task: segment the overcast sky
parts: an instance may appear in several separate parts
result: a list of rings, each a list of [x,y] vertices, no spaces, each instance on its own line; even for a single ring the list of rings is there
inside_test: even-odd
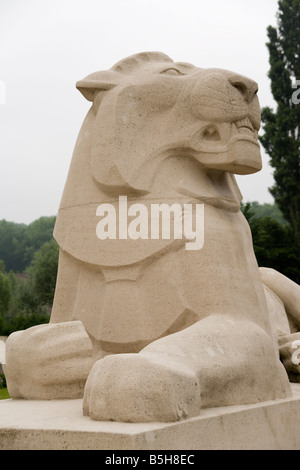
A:
[[[42,216],[56,215],[67,174],[77,134],[90,105],[75,88],[76,81],[95,71],[108,69],[119,60],[134,53],[151,50],[164,52],[176,61],[190,62],[200,67],[217,67],[235,71],[252,78],[259,83],[259,97],[261,106],[274,106],[267,74],[269,69],[266,30],[269,24],[276,25],[277,0],[67,0],[0,0],[0,85],[5,85],[5,104],[0,92],[0,219],[18,222],[29,223]],[[263,153],[263,170],[255,175],[236,177],[245,201],[274,202],[267,189],[273,184],[272,170],[268,164],[268,156]]]

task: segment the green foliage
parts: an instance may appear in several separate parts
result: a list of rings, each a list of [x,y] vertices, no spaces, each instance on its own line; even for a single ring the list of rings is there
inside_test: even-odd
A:
[[[0,400],[2,399],[6,399],[10,398],[10,396],[6,388],[1,388],[0,391]]]
[[[4,319],[3,326],[1,333],[1,335],[9,336],[12,332],[26,329],[36,325],[42,324],[49,323],[50,317],[48,312],[39,307],[39,311],[35,312],[28,313],[25,311],[21,312],[15,316],[13,315],[8,317]]]
[[[261,204],[256,201],[251,202],[243,203],[241,205],[241,209],[245,216],[246,216],[247,220],[252,219],[258,219],[266,217],[269,217],[275,220],[281,224],[286,224],[288,223],[285,219],[281,211],[276,203],[274,204],[267,203]]]
[[[50,315],[55,289],[58,264],[58,246],[54,239],[43,244],[41,248],[37,250],[29,267],[23,275],[16,275],[11,271],[10,273],[0,272],[0,335],[9,335],[11,332],[28,328],[35,325],[49,322]]]
[[[46,323],[49,321],[49,306],[41,304],[35,291],[31,277],[18,278],[12,273],[6,274],[6,278],[9,284],[10,294],[10,300],[7,310],[0,313],[0,335],[7,336],[14,331],[16,331],[28,328],[37,324]]]
[[[275,220],[281,224],[282,224],[286,225],[287,223],[282,213],[278,207],[277,204],[272,204],[268,203],[260,204],[255,201],[251,203],[251,206],[253,210],[253,219],[263,218],[265,217],[269,217]]]
[[[269,55],[270,69],[268,74],[271,81],[271,90],[277,105],[276,112],[266,106],[262,111],[262,119],[264,134],[259,138],[270,158],[270,163],[274,170],[273,174],[275,182],[270,191],[286,219],[291,225],[293,238],[296,244],[300,245],[300,155],[300,105],[292,102],[292,96],[295,90],[292,85],[296,83],[296,80],[300,80],[300,0],[278,0],[278,27],[269,26],[267,32],[269,40],[267,44]]]
[[[7,384],[6,383],[6,379],[4,374],[2,373],[0,373],[0,389],[6,388]]]
[[[28,225],[0,220],[0,259],[0,296],[0,335],[8,335],[14,331],[25,329],[34,325],[48,322],[54,296],[58,263],[58,246],[52,235],[56,217],[42,217]],[[5,267],[10,271],[7,273]]]
[[[291,279],[300,284],[300,268],[299,264],[300,254],[300,247],[295,243],[292,229],[290,225],[284,220],[280,211],[274,204],[273,210],[265,204],[260,206],[257,202],[251,203],[242,204],[241,209],[249,223],[251,229],[253,241],[253,245],[258,264],[260,267],[270,267],[277,270]],[[276,215],[276,218],[272,216],[266,215],[268,212]]]
[[[5,273],[5,265],[4,261],[0,259],[0,273]]]
[[[28,225],[11,222],[4,220],[0,220],[0,259],[4,261],[7,271],[11,270],[15,272],[23,272],[30,264],[36,251],[46,242],[52,240],[53,236],[53,232],[56,216],[50,217],[42,217]]]
[[[9,280],[5,274],[6,273],[0,272],[0,315],[6,312],[8,309],[10,303],[11,297],[11,291],[10,287]]]
[[[0,259],[4,261],[7,270],[12,270],[16,272],[21,272],[25,268],[25,264],[23,260],[24,256],[24,241],[25,237],[26,225],[24,224],[18,224],[13,222],[9,222],[5,220],[0,220]]]
[[[40,249],[35,254],[32,262],[30,266],[26,271],[33,282],[35,292],[41,304],[48,304],[52,305],[55,289],[57,273],[59,248],[55,240],[54,239],[49,242],[44,243]]]
[[[24,261],[27,267],[31,263],[37,250],[43,246],[47,242],[53,239],[53,231],[56,218],[55,215],[51,217],[42,217],[28,225],[26,229],[24,244],[25,245],[24,254]]]
[[[281,224],[269,217],[265,217],[260,219],[254,219],[250,224],[252,233],[254,250],[259,266],[268,267],[272,267],[293,280],[300,284],[300,269],[299,265],[300,253],[300,247],[294,243],[293,234],[291,227]]]

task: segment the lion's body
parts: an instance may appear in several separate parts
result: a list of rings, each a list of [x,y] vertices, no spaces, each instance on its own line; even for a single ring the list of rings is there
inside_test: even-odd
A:
[[[268,309],[271,299],[266,295],[253,250],[250,229],[240,210],[241,196],[233,175],[257,172],[262,167],[257,136],[260,123],[260,113],[255,82],[231,72],[215,69],[200,69],[189,64],[176,63],[161,53],[144,53],[121,61],[109,71],[96,73],[78,83],[78,87],[93,104],[83,124],[77,141],[54,232],[61,250],[55,299],[49,327],[53,333],[62,324],[69,323],[84,330],[92,345],[85,353],[95,363],[85,386],[84,411],[96,419],[112,419],[130,421],[171,420],[198,413],[200,407],[252,402],[288,396],[291,388],[280,360]],[[187,205],[204,205],[203,243],[198,250],[186,250],[186,238],[179,239],[114,237],[99,240],[96,235],[98,205],[109,205],[116,213],[120,195],[128,202],[150,210],[153,204],[177,205],[184,210]],[[32,392],[20,392],[13,378],[17,396],[32,396]],[[50,385],[42,395],[54,397]],[[63,387],[54,396],[66,396]],[[82,378],[77,393],[82,393]]]
[[[221,70],[203,70],[188,64],[174,64],[163,55],[152,61],[143,58],[128,71],[126,60],[121,64],[117,85],[106,92],[94,90],[93,105],[80,131],[58,216],[54,234],[62,250],[56,297],[51,320],[55,322],[67,319],[81,319],[92,338],[103,342],[109,351],[130,351],[218,311],[221,305],[224,312],[239,316],[243,307],[245,316],[255,317],[257,322],[268,328],[263,300],[262,288],[257,285],[257,276],[251,241],[239,210],[241,197],[233,175],[223,170],[236,165],[239,173],[261,165],[257,153],[256,135],[259,124],[259,104],[245,104],[244,96],[229,83],[232,78],[238,83],[237,75]],[[111,203],[116,207],[119,195],[127,195],[129,201],[142,203],[148,207],[155,202],[169,204],[205,204],[204,245],[201,250],[190,252],[184,250],[184,243],[174,244],[174,240],[99,240],[96,236],[97,206],[102,203]],[[245,144],[255,153],[242,164],[240,155],[236,157],[232,149],[243,142],[235,123],[250,118],[254,131]],[[64,279],[64,264],[72,266],[71,270],[78,273],[72,293],[64,294]],[[85,94],[91,81],[89,77],[77,85]],[[106,75],[91,75],[99,83]]]

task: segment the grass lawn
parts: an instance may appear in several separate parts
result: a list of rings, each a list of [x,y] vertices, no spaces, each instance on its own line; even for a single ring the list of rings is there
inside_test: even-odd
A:
[[[7,390],[7,388],[0,388],[0,400],[2,399],[6,399],[11,397],[10,396]]]

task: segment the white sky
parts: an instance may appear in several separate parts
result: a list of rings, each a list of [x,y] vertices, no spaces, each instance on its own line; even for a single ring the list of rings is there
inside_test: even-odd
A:
[[[154,50],[164,52],[176,61],[190,62],[200,67],[217,67],[235,71],[252,78],[259,83],[259,95],[261,106],[274,106],[267,75],[269,68],[266,30],[269,24],[276,25],[277,0],[55,0],[0,0],[0,80],[5,83],[6,95],[5,104],[0,104],[0,220],[29,223],[42,216],[56,215],[60,201],[78,131],[90,105],[75,88],[76,81],[95,71],[108,69],[121,59],[137,52]],[[245,201],[274,202],[267,189],[273,184],[272,170],[268,164],[268,157],[262,152],[264,167],[261,172],[254,175],[236,177]]]

